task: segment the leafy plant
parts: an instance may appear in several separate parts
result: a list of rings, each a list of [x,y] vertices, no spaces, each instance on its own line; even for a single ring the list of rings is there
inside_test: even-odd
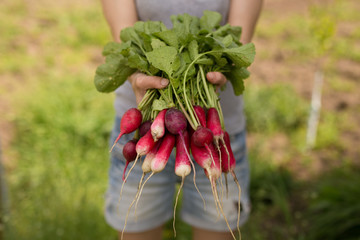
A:
[[[271,132],[278,131],[289,132],[302,126],[306,122],[307,109],[306,102],[299,97],[290,85],[276,84],[268,87],[251,86],[251,91],[244,92],[245,106],[245,112],[248,120],[247,122],[248,130],[256,132]]]
[[[328,174],[320,180],[320,184],[315,189],[314,198],[311,202],[308,217],[310,224],[308,239],[314,240],[321,239],[333,240],[337,239],[348,240],[355,240],[359,239],[360,233],[360,204],[359,200],[360,196],[360,189],[358,185],[360,181],[359,168],[345,168],[334,171]]]

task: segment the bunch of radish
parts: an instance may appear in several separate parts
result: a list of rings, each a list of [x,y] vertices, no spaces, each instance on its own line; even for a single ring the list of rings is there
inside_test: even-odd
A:
[[[164,109],[159,112],[153,121],[147,120],[144,121],[141,111],[136,108],[132,108],[125,112],[120,123],[120,133],[114,143],[114,147],[122,135],[131,133],[135,131],[134,138],[126,143],[123,148],[123,155],[126,160],[126,163],[123,174],[123,184],[121,191],[129,175],[140,157],[144,157],[142,164],[143,175],[139,183],[138,192],[134,200],[129,208],[129,212],[133,204],[138,202],[145,184],[153,175],[162,171],[165,167],[170,157],[171,152],[175,149],[176,153],[174,174],[182,178],[182,181],[177,195],[174,210],[174,229],[175,235],[175,216],[177,201],[185,179],[195,168],[192,159],[203,168],[205,173],[209,180],[213,194],[216,207],[222,214],[231,232],[232,232],[222,208],[222,204],[217,189],[217,182],[220,181],[222,173],[226,174],[230,172],[239,188],[239,199],[240,197],[240,187],[234,171],[235,165],[235,159],[231,147],[228,133],[222,129],[218,112],[214,107],[206,110],[202,107],[197,105],[193,106],[197,117],[202,122],[195,130],[190,126],[185,116],[181,110],[174,108]],[[130,162],[134,162],[131,168],[127,172],[127,168]],[[145,174],[150,174],[144,182]],[[194,182],[196,189],[195,174],[194,170]],[[240,213],[239,207],[238,218]]]
[[[163,170],[173,149],[176,149],[175,175],[182,177],[182,186],[185,177],[195,168],[192,159],[203,168],[211,186],[216,207],[223,216],[230,230],[218,193],[217,186],[223,186],[221,179],[224,172],[227,193],[227,176],[229,172],[238,186],[240,199],[240,187],[234,171],[235,165],[235,160],[231,149],[229,135],[226,131],[217,87],[206,80],[206,72],[220,72],[224,74],[232,86],[235,95],[240,95],[244,90],[243,82],[249,75],[247,69],[254,60],[255,54],[254,44],[250,43],[244,45],[239,41],[241,34],[241,26],[220,25],[222,17],[218,12],[204,11],[204,15],[200,18],[189,14],[175,15],[171,17],[173,28],[169,29],[160,21],[138,21],[133,26],[123,29],[120,35],[121,43],[113,42],[106,44],[103,51],[106,61],[97,68],[94,81],[98,92],[112,92],[124,83],[130,75],[137,71],[153,76],[158,76],[169,80],[169,85],[163,89],[148,89],[138,107],[130,109],[122,117],[120,133],[114,144],[120,139],[122,135],[136,131],[135,137],[124,146],[124,156],[127,161],[123,176],[124,184],[140,157],[144,158],[142,165],[143,175],[139,183],[138,192],[131,206],[135,203],[135,209],[146,182],[155,174]],[[194,170],[194,186],[202,196],[196,185]],[[129,162],[134,162],[128,171]],[[145,179],[146,174],[150,175]]]

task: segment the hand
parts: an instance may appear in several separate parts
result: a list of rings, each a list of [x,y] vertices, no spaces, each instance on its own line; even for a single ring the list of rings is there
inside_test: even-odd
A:
[[[224,84],[226,84],[227,81],[226,76],[219,72],[208,72],[206,75],[207,80],[211,83],[215,85],[216,85],[217,92]]]
[[[137,105],[138,105],[144,96],[146,92],[147,89],[151,89],[153,88],[160,89],[164,88],[169,84],[169,80],[161,77],[155,76],[149,76],[145,74],[138,72],[133,73],[128,79],[132,86],[136,99]]]

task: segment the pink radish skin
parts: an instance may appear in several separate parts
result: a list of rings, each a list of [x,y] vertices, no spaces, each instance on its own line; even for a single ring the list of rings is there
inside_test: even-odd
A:
[[[194,143],[193,138],[191,138],[191,142],[190,147],[191,145],[191,151],[195,161],[204,169],[210,169],[211,163],[212,165],[212,160],[210,154],[206,149],[205,147],[199,147]]]
[[[167,163],[173,148],[174,148],[175,144],[175,135],[172,134],[167,132],[163,138],[162,139],[161,143],[159,143],[159,147],[158,147],[157,151],[151,161],[150,167],[152,172],[149,176],[144,182],[134,200],[136,200],[136,203],[135,210],[143,189],[146,183],[154,174],[162,171],[165,167]],[[148,171],[147,166],[143,166],[143,172],[144,170]],[[142,176],[140,183],[140,185],[143,178]],[[142,175],[145,176],[145,172]]]
[[[126,163],[124,169],[122,179],[125,180],[125,173],[128,166],[130,162],[131,162],[135,160],[137,156],[136,147],[137,140],[135,139],[133,139],[129,141],[124,145],[123,150],[122,152],[125,159],[126,159]]]
[[[202,199],[203,199],[204,205],[204,209],[205,207],[205,202],[199,190],[196,185],[195,178],[196,178],[196,174],[195,167],[191,159],[189,152],[185,146],[184,133],[186,131],[187,127],[187,120],[185,116],[180,110],[173,108],[170,109],[169,108],[165,115],[165,125],[169,132],[175,135],[179,135],[180,139],[180,141],[184,146],[183,148],[193,168],[194,174],[194,185]]]
[[[217,151],[212,143],[209,146],[209,148],[211,152],[212,158],[213,156],[213,160],[212,162],[209,170],[205,169],[205,172],[207,177],[210,171],[210,175],[215,179],[219,179],[217,178],[221,177],[221,168],[219,155],[218,151]]]
[[[152,161],[155,157],[157,151],[162,141],[162,139],[158,140],[155,145],[146,156],[143,162],[142,166],[142,170],[144,174],[151,172],[151,163]]]
[[[152,136],[150,130],[142,137],[141,137],[136,145],[136,151],[139,156],[143,156],[147,154],[155,145],[155,141],[154,141]]]
[[[139,134],[141,138],[143,136],[150,130],[151,126],[152,122],[153,121],[149,120],[144,122],[140,125],[139,130]]]
[[[203,107],[199,106],[200,105],[197,105],[193,106],[193,107],[196,115],[199,120],[200,124],[202,127],[206,127],[206,113]]]
[[[211,150],[209,147],[209,145],[213,143],[214,136],[210,129],[209,129],[205,127],[199,126],[195,132],[193,134],[191,138],[193,139],[194,144],[198,146],[199,147],[205,147],[208,152],[210,153],[210,156],[213,160],[213,155]]]
[[[236,161],[231,147],[229,134],[225,130],[224,135],[224,139],[225,147],[223,143],[220,148],[223,161],[222,162],[222,173],[223,171],[225,175],[226,191],[227,195],[228,193],[227,174],[230,172],[233,177],[234,181],[236,184],[238,188],[238,210],[237,223],[239,235],[240,235],[239,220],[240,222],[240,210],[241,212],[240,206],[241,192],[241,188],[235,173]]]
[[[184,142],[187,149],[184,148],[184,145],[181,140],[180,136],[176,136],[176,149],[175,168],[175,174],[180,177],[189,175],[191,171],[191,166],[190,161],[185,151],[189,152],[190,144],[190,140],[189,135],[187,131],[185,131],[183,135],[184,139]]]
[[[210,144],[213,142],[214,136],[210,129],[209,129],[205,127],[199,126],[192,136],[194,143],[195,144],[200,147],[202,147]]]
[[[180,110],[173,108],[169,109],[168,109],[165,115],[165,125],[167,130],[171,133],[175,135],[181,133],[186,129],[187,125],[187,121],[185,116]]]
[[[216,151],[214,146],[211,143],[209,146],[215,157],[214,159],[215,163],[214,165],[213,162],[210,156],[210,153],[203,147],[199,147],[195,145],[192,137],[191,142],[191,150],[194,158],[197,163],[204,169],[205,173],[209,179],[215,202],[215,207],[216,205],[217,210],[220,210],[228,227],[230,232],[234,239],[236,239],[230,227],[224,212],[223,213],[222,205],[219,199],[216,186],[216,180],[220,177],[221,173],[220,167],[220,163],[218,159],[217,151]]]
[[[173,216],[173,227],[174,235],[176,238],[176,230],[175,226],[176,214],[176,209],[180,193],[183,186],[185,177],[189,175],[191,171],[191,165],[190,160],[187,155],[187,152],[189,152],[190,143],[190,139],[189,135],[187,131],[184,131],[183,135],[184,141],[184,145],[181,138],[178,134],[176,140],[176,148],[175,169],[175,173],[176,175],[181,177],[182,179],[176,198],[174,207]]]
[[[156,144],[153,139],[151,133],[150,129],[144,136],[140,138],[136,144],[136,147],[135,147],[137,155],[135,161],[133,165],[129,171],[124,180],[121,188],[121,192],[122,192],[123,186],[127,179],[130,173],[135,166],[139,157],[142,156],[143,156],[150,152],[151,150],[155,145]]]
[[[218,112],[215,108],[209,108],[207,114],[207,128],[209,128],[212,132],[214,134],[214,138],[216,146],[217,148],[219,145],[219,141],[223,139],[223,132]]]
[[[154,158],[151,163],[151,169],[153,173],[157,173],[163,170],[165,167],[167,163],[173,148],[174,148],[175,144],[175,135],[174,135],[170,133],[166,133],[162,142],[160,145],[158,150]]]
[[[136,130],[141,125],[142,119],[142,115],[140,111],[137,109],[135,108],[131,108],[125,112],[121,120],[120,125],[120,132],[112,147],[110,151],[111,152],[116,144],[119,140],[123,134],[127,134],[132,132]]]
[[[182,142],[185,145],[185,142],[183,134],[186,131],[187,127],[187,120],[184,114],[179,110],[174,108],[169,108],[171,109],[168,109],[165,115],[165,125],[167,130],[171,133],[175,135],[179,135]],[[184,151],[185,150],[190,161],[191,161],[190,158],[191,160],[189,153],[186,148],[187,147],[184,147]]]
[[[163,137],[165,133],[165,115],[167,111],[167,109],[163,109],[163,110],[159,112],[151,126],[151,133],[153,137],[155,142],[159,139]]]
[[[225,132],[224,135],[224,140],[226,148],[222,144],[220,148],[221,152],[221,155],[223,160],[222,163],[222,172],[227,173],[234,170],[236,166],[236,163],[235,158],[233,152],[231,148],[230,142],[230,138],[228,132]]]

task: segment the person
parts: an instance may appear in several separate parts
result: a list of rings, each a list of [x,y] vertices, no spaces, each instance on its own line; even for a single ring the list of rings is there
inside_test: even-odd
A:
[[[242,26],[242,35],[240,41],[245,44],[251,41],[257,21],[261,11],[262,0],[122,0],[102,0],[103,13],[110,28],[114,41],[120,42],[120,31],[124,28],[132,25],[139,20],[144,21],[148,20],[161,21],[169,28],[171,28],[170,16],[186,13],[196,16],[201,17],[204,10],[218,11],[223,17],[222,24],[228,22],[231,26]],[[172,156],[164,170],[151,178],[145,186],[137,208],[137,218],[130,212],[124,235],[124,240],[161,239],[164,223],[171,219],[173,214],[173,202],[177,178],[174,172],[174,156]],[[242,188],[241,199],[241,214],[240,225],[245,224],[250,212],[249,187],[249,166],[246,154],[246,148],[245,117],[243,111],[243,101],[242,97],[235,96],[231,86],[224,75],[218,72],[209,72],[206,76],[208,81],[219,86],[227,84],[226,89],[220,93],[221,104],[225,121],[225,126],[230,135],[232,146],[237,163],[236,174]],[[209,181],[200,167],[196,163],[196,183],[206,202],[206,211],[203,207],[203,201],[194,187],[192,174],[186,177],[183,189],[183,196],[181,212],[182,220],[192,226],[193,240],[233,239],[223,219],[218,221],[218,215],[213,198]],[[122,173],[125,163],[122,153],[122,146],[133,137],[130,133],[122,138],[111,153],[111,163],[109,171],[109,185],[106,193],[105,208],[105,217],[108,224],[121,233],[124,227],[125,218],[129,207],[137,191],[139,181],[142,174],[141,163],[135,166],[124,186],[121,200],[119,203],[119,195],[122,182]],[[164,88],[168,85],[169,81],[158,76],[148,76],[142,73],[136,72],[130,76],[127,82],[115,91],[116,95],[114,105],[116,112],[116,118],[110,141],[111,146],[119,132],[120,120],[125,111],[132,107],[136,107],[144,95],[147,89],[155,88],[159,89]],[[237,230],[238,189],[233,181],[229,181],[229,196],[222,199],[224,212],[232,229]]]

